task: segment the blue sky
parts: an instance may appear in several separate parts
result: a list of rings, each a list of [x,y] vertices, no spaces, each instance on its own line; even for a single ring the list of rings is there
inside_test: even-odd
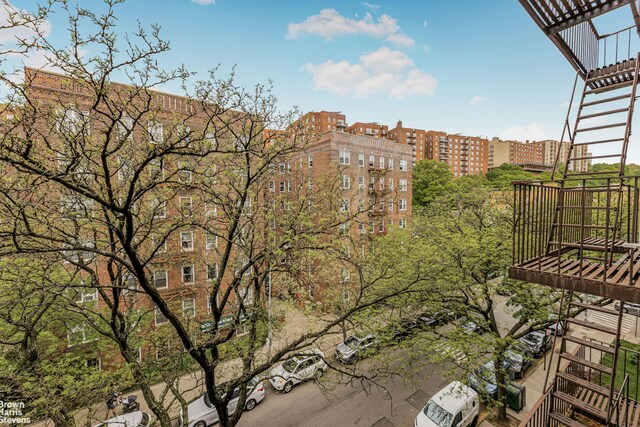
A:
[[[523,139],[559,138],[575,74],[570,65],[533,22],[518,2],[502,0],[395,1],[391,0],[369,2],[328,0],[319,1],[209,0],[130,0],[118,7],[119,33],[131,31],[139,20],[144,25],[158,23],[162,28],[162,36],[171,42],[172,52],[159,58],[161,66],[170,67],[185,64],[188,69],[202,73],[219,63],[226,72],[235,64],[239,82],[247,85],[272,80],[282,109],[297,105],[304,111],[315,110],[343,111],[349,122],[375,121],[393,126],[401,118],[405,126],[478,135]],[[64,44],[66,23],[62,14],[51,18],[51,40]],[[604,23],[615,28],[632,21],[626,7],[623,11]],[[630,159],[640,163],[640,152],[631,141]],[[15,6],[32,9],[34,2],[13,0]],[[172,92],[179,92],[179,88],[169,87]]]

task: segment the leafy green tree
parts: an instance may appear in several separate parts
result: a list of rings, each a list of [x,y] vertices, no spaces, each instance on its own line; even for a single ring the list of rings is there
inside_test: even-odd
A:
[[[526,181],[536,179],[536,177],[533,173],[525,171],[519,166],[505,163],[500,166],[489,171],[486,176],[489,184],[491,188],[500,189],[508,189],[512,187],[512,182],[517,181]]]
[[[425,207],[429,205],[436,199],[451,190],[453,183],[453,175],[449,166],[447,163],[434,160],[421,160],[413,167],[412,184],[413,206],[420,207]]]

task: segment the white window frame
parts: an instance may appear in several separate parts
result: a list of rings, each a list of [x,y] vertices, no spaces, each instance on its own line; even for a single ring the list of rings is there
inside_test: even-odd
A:
[[[195,298],[184,298],[182,302],[182,310],[183,316],[188,317],[195,317],[196,313],[196,303]],[[192,305],[191,307],[187,307],[186,305],[187,301],[190,301]],[[190,310],[191,312],[192,313],[187,313],[186,310]]]
[[[218,236],[215,232],[206,231],[205,234],[205,242],[206,250],[214,250],[217,248],[218,244]],[[213,237],[213,241],[210,241],[211,237]]]
[[[155,307],[154,312],[154,322],[156,326],[158,326],[164,324],[168,322],[168,320],[160,311],[158,307]],[[159,322],[158,320],[159,318],[160,315],[164,320]]]
[[[180,232],[180,247],[182,251],[189,252],[193,251],[195,246],[194,241],[194,232],[192,231],[187,231],[183,232]],[[185,247],[183,243],[190,242],[190,247]],[[185,239],[183,238],[186,237],[188,236],[191,238]]]
[[[340,149],[339,154],[339,164],[342,165],[350,165],[350,151],[347,151],[349,150],[342,148],[344,149]]]
[[[359,153],[359,157],[358,162],[359,167],[364,167],[365,165],[365,154],[363,153]]]
[[[186,216],[191,216],[191,215],[193,211],[193,201],[192,197],[188,196],[182,196],[184,197],[179,197],[179,204],[180,212]],[[187,213],[185,215],[185,211],[186,209]],[[185,204],[186,200],[187,201],[189,202]]]
[[[164,143],[164,128],[163,123],[158,121],[150,120],[147,124],[147,130],[150,137],[150,142],[154,144],[160,143]]]
[[[407,209],[407,200],[403,198],[399,200],[399,211],[406,211]]]
[[[219,271],[219,266],[218,262],[216,262],[211,265],[207,264],[206,279],[208,281],[218,280],[220,272]],[[213,266],[215,266],[215,277],[211,277],[210,273],[212,265]]]
[[[160,269],[153,272],[153,283],[155,288],[158,289],[164,289],[168,288],[168,271],[165,269]],[[156,283],[157,281],[157,275],[162,272],[164,272],[164,276],[165,286],[159,287],[158,287]]]
[[[347,190],[351,188],[350,179],[350,175],[342,175],[341,179],[340,188],[344,190]]]
[[[182,283],[185,284],[190,285],[195,283],[195,268],[193,264],[189,265],[185,265],[181,266],[181,275]],[[190,268],[191,273],[191,281],[186,281],[185,278],[185,268]]]

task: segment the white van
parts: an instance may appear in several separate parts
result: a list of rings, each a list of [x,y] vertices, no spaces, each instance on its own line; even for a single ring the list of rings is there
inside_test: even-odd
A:
[[[451,383],[434,395],[427,403],[415,419],[415,427],[459,427],[476,426],[479,413],[479,403],[478,394],[471,388],[457,381]]]

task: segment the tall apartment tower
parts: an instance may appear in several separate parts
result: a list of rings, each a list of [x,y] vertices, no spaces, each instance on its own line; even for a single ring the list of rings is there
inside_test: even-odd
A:
[[[539,146],[543,153],[543,162],[547,165],[554,165],[559,151],[558,164],[565,164],[570,152],[571,145],[570,142],[563,142],[562,145],[559,141],[553,140],[535,141],[533,144]],[[583,159],[570,162],[569,167],[571,171],[580,172],[587,172],[591,163],[591,159],[586,159],[591,156],[586,145],[582,146],[573,146],[574,155],[572,157]]]
[[[468,175],[484,174],[488,171],[489,159],[489,143],[486,138],[466,136],[459,134],[449,134],[439,131],[427,131],[426,136],[429,158],[445,162],[449,164],[455,178]]]
[[[544,146],[541,144],[508,140],[504,140],[494,137],[489,144],[489,169],[497,168],[503,164],[513,164],[519,166],[528,171],[540,171],[549,170],[553,167],[549,164],[545,164],[544,157]]]
[[[388,139],[389,130],[387,125],[382,125],[378,123],[374,122],[357,122],[347,127],[346,132],[353,134],[371,136]]]
[[[426,139],[426,132],[424,129],[412,128],[407,128],[403,127],[403,123],[399,120],[397,123],[395,128],[389,131],[389,138],[400,144],[408,145],[412,147],[412,157],[414,165],[418,161],[428,158]]]

